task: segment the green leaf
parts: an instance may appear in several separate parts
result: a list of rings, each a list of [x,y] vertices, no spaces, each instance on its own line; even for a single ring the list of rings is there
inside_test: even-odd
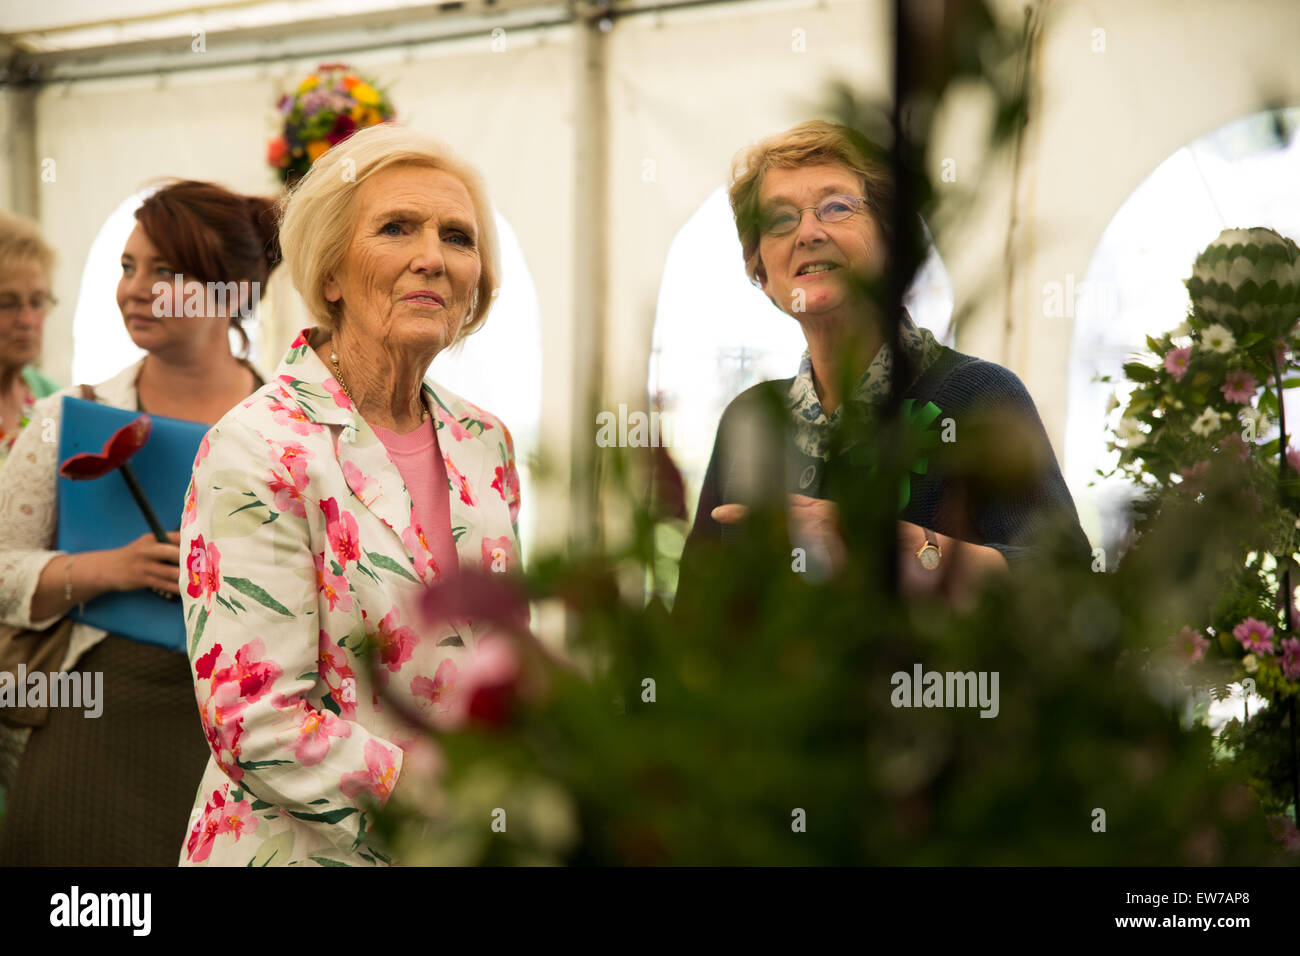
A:
[[[227,577],[223,580],[242,593],[266,607],[290,618],[294,616],[288,609],[273,598],[262,588],[245,578],[235,577]]]
[[[1134,381],[1141,382],[1152,382],[1156,380],[1157,376],[1156,370],[1139,362],[1128,362],[1123,365],[1123,370],[1126,376]]]
[[[205,627],[208,616],[208,612],[206,607],[200,609],[195,629],[190,642],[189,651],[190,657],[193,658]]]
[[[250,861],[249,866],[266,867],[278,855],[283,854],[288,855],[292,850],[294,839],[294,834],[292,830],[287,830],[268,840],[260,846]]]
[[[253,811],[259,811],[265,809],[269,809],[273,808],[273,805],[260,799],[255,799],[250,806]]]
[[[237,760],[238,767],[248,770],[255,770],[262,769],[273,766],[290,764],[295,761],[279,759],[273,760],[249,761]]]
[[[344,807],[320,813],[311,813],[300,811],[289,811],[290,816],[309,822],[320,822],[330,824],[335,824],[358,812],[356,807]],[[287,763],[290,761],[281,761]]]
[[[349,864],[324,857],[315,855],[309,855],[309,858],[323,867],[349,867]]]
[[[371,563],[378,567],[400,575],[413,582],[417,582],[417,580],[413,575],[391,558],[385,555],[374,552],[367,552],[367,556]]]

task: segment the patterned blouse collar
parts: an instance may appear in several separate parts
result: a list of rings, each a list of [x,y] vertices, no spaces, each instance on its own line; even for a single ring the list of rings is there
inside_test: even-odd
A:
[[[787,404],[793,420],[795,445],[807,456],[825,459],[830,457],[831,435],[843,419],[844,402],[828,416],[821,406],[814,383],[810,351],[804,350],[798,371],[788,392]],[[883,404],[888,396],[894,363],[890,343],[884,342],[846,401],[871,407]],[[918,328],[904,309],[899,329],[900,344],[911,361],[913,374],[919,376],[938,358],[942,347],[928,330]]]

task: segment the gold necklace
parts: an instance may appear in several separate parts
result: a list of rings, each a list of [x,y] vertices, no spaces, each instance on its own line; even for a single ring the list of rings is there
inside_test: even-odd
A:
[[[359,412],[359,407],[356,401],[353,397],[348,387],[342,378],[339,368],[339,359],[335,350],[331,349],[330,356],[330,360],[333,367],[334,376],[344,394]],[[422,400],[420,401],[421,411],[421,423],[428,420],[428,411]]]

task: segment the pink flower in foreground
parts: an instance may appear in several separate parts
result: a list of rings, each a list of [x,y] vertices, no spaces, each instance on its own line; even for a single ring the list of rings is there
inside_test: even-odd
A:
[[[1283,652],[1281,663],[1284,677],[1290,681],[1300,680],[1300,638],[1289,638],[1281,641]]]
[[[1233,629],[1233,634],[1236,639],[1241,642],[1246,652],[1271,654],[1275,652],[1272,642],[1274,629],[1265,623],[1252,617],[1248,617]]]
[[[1187,371],[1189,367],[1191,351],[1190,347],[1172,349],[1164,356],[1164,367],[1172,376],[1176,382],[1180,381]]]
[[[1184,626],[1181,630],[1173,639],[1174,648],[1186,658],[1189,663],[1196,663],[1203,659],[1204,653],[1210,642],[1197,630]]]
[[[1258,383],[1252,374],[1243,370],[1235,370],[1227,373],[1225,377],[1225,383],[1219,388],[1226,400],[1235,403],[1247,404],[1252,400],[1258,388]]]
[[[451,709],[447,716],[447,725],[457,727],[470,723],[490,728],[501,728],[510,720],[519,692],[521,665],[519,655],[512,640],[498,635],[489,635],[477,643],[469,663],[461,673]]]
[[[1287,850],[1294,853],[1300,853],[1300,830],[1289,816],[1283,815],[1271,815],[1266,818],[1271,833],[1282,845]]]

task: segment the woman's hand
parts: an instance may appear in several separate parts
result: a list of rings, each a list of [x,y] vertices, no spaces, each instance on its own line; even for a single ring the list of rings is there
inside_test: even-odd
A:
[[[179,595],[179,550],[180,532],[168,532],[169,543],[158,542],[151,533],[146,533],[123,547],[96,553],[105,573],[105,578],[115,591],[131,591],[147,587]]]
[[[179,596],[179,532],[170,532],[169,543],[158,542],[151,533],[145,534],[121,548],[59,556],[49,561],[42,570],[29,609],[30,620],[37,621],[64,614],[73,606],[87,602],[107,592],[151,588]],[[71,588],[71,605],[67,597]]]
[[[972,606],[982,581],[990,574],[1008,570],[1007,562],[1000,552],[993,548],[938,534],[934,535],[941,553],[938,567],[929,571],[922,565],[917,554],[926,543],[924,528],[913,523],[899,520],[898,528],[899,589],[904,596],[939,595],[955,608],[968,609]]]
[[[1008,570],[1008,565],[1000,552],[987,546],[977,545],[944,535],[935,534],[942,556],[935,570],[926,570],[916,554],[926,543],[924,528],[914,523],[900,520],[898,524],[898,576],[900,591],[904,596],[939,595],[956,607],[969,607],[982,580],[989,574]],[[792,540],[816,550],[834,574],[842,569],[848,559],[838,509],[833,501],[792,494],[790,498],[790,527]],[[736,524],[748,517],[748,507],[737,504],[727,504],[716,508],[710,513],[714,520],[724,524]]]

